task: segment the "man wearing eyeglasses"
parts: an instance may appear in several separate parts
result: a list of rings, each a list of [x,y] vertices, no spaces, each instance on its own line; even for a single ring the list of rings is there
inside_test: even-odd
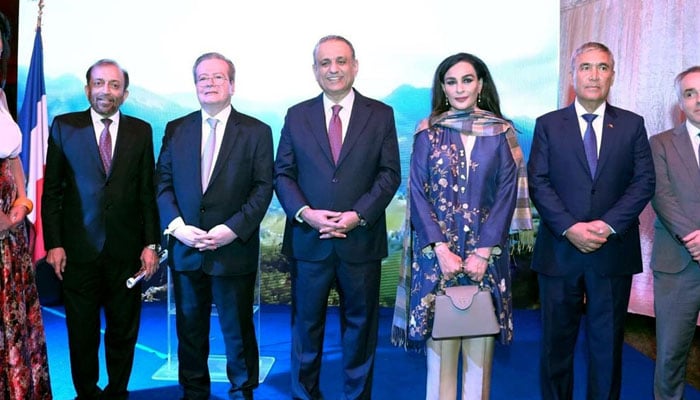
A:
[[[193,69],[194,81],[201,109],[167,124],[156,171],[158,206],[163,227],[168,236],[169,263],[176,307],[176,328],[178,337],[179,381],[186,399],[208,399],[210,395],[210,377],[207,363],[209,344],[210,316],[213,303],[216,307],[226,349],[227,375],[231,384],[229,399],[253,399],[253,388],[258,386],[258,350],[253,323],[253,307],[259,249],[259,227],[272,197],[273,154],[271,128],[261,121],[236,111],[230,103],[234,92],[235,68],[231,61],[219,53],[205,53],[196,60]]]

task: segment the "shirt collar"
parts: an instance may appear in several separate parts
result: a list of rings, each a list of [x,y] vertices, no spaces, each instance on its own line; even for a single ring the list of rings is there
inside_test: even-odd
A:
[[[693,125],[690,121],[686,119],[685,124],[687,130],[691,138],[697,138],[697,135],[700,134],[700,128],[697,127]]]
[[[114,114],[108,117],[103,116],[99,114],[91,107],[90,110],[91,117],[94,125],[98,125],[98,122],[100,127],[103,123],[102,124],[102,119],[107,118],[111,120],[112,122],[112,126],[118,126],[120,118],[120,111],[118,111]]]
[[[582,115],[590,113],[579,103],[578,99],[577,98],[574,102],[576,113],[580,119]],[[606,107],[606,102],[604,102],[591,114],[594,114],[600,116],[604,115]]]
[[[208,124],[207,121],[208,118],[213,118],[218,119],[219,123],[224,124],[227,122],[232,110],[232,106],[228,106],[215,115],[210,115],[206,113],[202,108],[201,113],[203,124]]]
[[[355,94],[354,89],[351,89],[349,93],[342,99],[337,103],[333,102],[324,92],[323,97],[324,110],[330,110],[332,106],[336,104],[341,105],[344,110],[350,110],[354,102]]]

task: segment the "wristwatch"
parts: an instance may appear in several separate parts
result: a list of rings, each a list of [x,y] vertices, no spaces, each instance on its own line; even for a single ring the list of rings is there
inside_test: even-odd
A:
[[[359,220],[359,226],[363,227],[367,225],[367,222],[359,212],[355,210],[352,210],[356,213]]]
[[[146,247],[158,253],[161,251],[161,247],[160,244],[150,244],[146,246]]]

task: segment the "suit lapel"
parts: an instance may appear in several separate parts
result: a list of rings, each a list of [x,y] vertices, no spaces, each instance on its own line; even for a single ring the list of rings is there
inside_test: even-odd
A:
[[[76,137],[86,146],[82,149],[87,149],[86,153],[90,164],[101,171],[106,176],[107,172],[104,169],[99,151],[99,146],[92,120],[90,109],[89,109],[82,114],[83,120],[82,125],[75,133]]]
[[[110,175],[123,163],[128,161],[127,156],[130,152],[130,150],[133,146],[133,132],[131,128],[131,122],[129,118],[122,113],[121,112],[120,117],[119,125],[115,147],[112,158],[111,169],[107,174]]]
[[[695,150],[689,136],[685,123],[682,123],[673,130],[672,141],[674,149],[678,154],[680,159],[686,168],[694,182],[700,182],[700,170],[695,155]]]
[[[178,164],[185,166],[195,166],[180,170],[185,174],[184,182],[192,182],[193,186],[199,188],[200,195],[202,194],[201,177],[201,152],[202,130],[202,123],[201,112],[193,112],[181,126],[179,135],[182,139],[178,141],[180,147],[174,150],[173,154],[178,155],[182,155],[182,161],[178,160]]]
[[[333,158],[328,137],[328,128],[326,125],[325,111],[323,107],[323,94],[321,94],[313,101],[308,106],[309,109],[306,115],[308,119],[309,129],[314,139],[318,144],[322,152],[330,163],[334,164]],[[341,157],[342,155],[342,147],[341,149]]]
[[[610,158],[615,147],[616,129],[617,129],[616,125],[617,113],[614,107],[609,104],[606,104],[603,122],[603,128],[601,134],[601,142],[597,166],[596,179],[604,168],[605,164]]]
[[[590,177],[590,171],[585,153],[580,127],[574,104],[572,103],[563,114],[561,133],[566,136],[564,143],[574,143],[575,145],[571,146],[573,149],[573,155],[582,168],[586,173],[586,175]]]
[[[213,185],[217,176],[226,164],[231,154],[235,147],[236,142],[240,136],[239,120],[236,110],[232,109],[226,124],[223,138],[209,182],[209,188]],[[201,168],[201,161],[200,163],[200,170]]]
[[[369,108],[369,105],[365,98],[356,91],[355,92],[355,97],[352,111],[345,137],[338,160],[338,165],[340,165],[344,159],[350,152],[353,146],[357,143],[359,138],[362,134],[367,123],[368,123],[371,112]]]

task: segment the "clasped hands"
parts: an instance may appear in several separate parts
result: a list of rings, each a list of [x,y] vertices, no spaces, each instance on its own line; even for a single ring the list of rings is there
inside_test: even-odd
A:
[[[319,239],[343,238],[347,238],[347,233],[358,226],[360,221],[356,211],[347,211],[343,212],[315,209],[307,208],[302,211],[300,217],[313,228],[320,233]]]
[[[608,224],[601,220],[595,220],[588,222],[578,222],[567,229],[565,236],[577,249],[583,253],[590,253],[596,251],[606,243],[609,235],[613,233]]]
[[[238,237],[227,225],[220,224],[215,226],[208,231],[205,231],[195,226],[189,225],[180,226],[171,233],[176,238],[187,246],[195,248],[200,251],[215,250],[232,242]]]
[[[472,253],[467,256],[464,260],[450,250],[447,245],[436,246],[434,250],[437,256],[439,266],[444,277],[449,280],[460,273],[466,274],[472,281],[478,282],[482,281],[487,269],[488,265],[487,257],[481,257]],[[486,249],[488,250],[490,254],[490,249]]]

